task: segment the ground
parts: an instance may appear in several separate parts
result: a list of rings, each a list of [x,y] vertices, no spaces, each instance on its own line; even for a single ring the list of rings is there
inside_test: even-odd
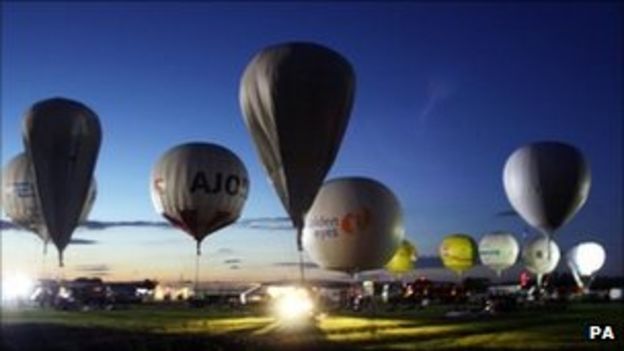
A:
[[[2,350],[87,350],[91,351],[166,350],[343,350],[365,349],[426,350],[434,349],[525,350],[529,349],[552,350],[624,350],[624,303],[583,304],[578,303],[555,309],[540,308],[495,316],[477,316],[450,318],[444,316],[449,307],[433,307],[425,310],[328,315],[314,323],[299,326],[279,321],[270,316],[239,311],[235,312],[202,308],[193,309],[185,306],[141,306],[123,310],[103,311],[63,311],[24,309],[20,310],[2,310]],[[612,325],[614,330],[616,341],[586,341],[587,324]]]

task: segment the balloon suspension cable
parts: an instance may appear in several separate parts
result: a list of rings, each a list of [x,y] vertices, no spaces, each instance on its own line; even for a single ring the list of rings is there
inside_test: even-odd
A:
[[[200,243],[201,242],[197,241],[196,251],[195,262],[195,269],[194,290],[195,295],[196,299],[198,295],[199,283],[199,278],[200,260],[201,252]]]
[[[373,286],[371,298],[371,308],[372,312],[371,319],[372,329],[373,339],[376,340],[378,339],[378,329],[376,321],[378,310],[377,299],[376,301],[375,294],[375,283],[373,279]]]
[[[587,280],[587,283],[583,285],[582,291],[584,295],[588,295],[590,291],[590,286],[596,276],[596,274],[591,274]]]
[[[297,245],[299,261],[300,281],[301,285],[304,285],[305,283],[304,263],[303,258],[302,235],[302,229],[300,225],[297,229]]]
[[[580,276],[579,276],[577,268],[572,264],[569,263],[569,267],[573,277],[579,289],[584,290],[584,284]]]
[[[551,239],[552,241],[550,234],[551,233],[545,232],[546,236],[547,252],[547,258],[549,263],[551,260]]]
[[[63,256],[62,252],[59,252],[59,264],[57,268],[57,270],[56,279],[59,284],[62,284],[65,277],[64,275],[64,271]]]
[[[46,276],[46,265],[47,243],[44,242],[43,251],[41,259],[41,270],[40,272],[41,278],[45,278]]]

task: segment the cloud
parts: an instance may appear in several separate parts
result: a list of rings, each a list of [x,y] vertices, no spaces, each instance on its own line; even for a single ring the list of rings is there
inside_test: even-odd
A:
[[[89,230],[103,230],[116,227],[145,227],[168,228],[173,228],[169,223],[162,221],[161,222],[155,221],[88,221],[78,225],[78,228],[81,228]],[[25,231],[27,230],[9,221],[0,220],[0,230],[18,230]]]
[[[220,248],[216,250],[215,255],[230,255],[234,254],[235,251],[233,249],[229,248]]]
[[[80,265],[76,266],[75,270],[82,272],[99,273],[104,273],[110,271],[110,267],[108,265],[104,264],[87,264],[85,265]]]
[[[98,241],[89,239],[75,238],[74,238],[70,240],[70,244],[75,245],[93,245],[98,243]]]
[[[166,228],[172,228],[172,225],[167,222],[161,221],[88,221],[81,224],[80,227],[90,230],[102,230],[115,227],[143,227]]]
[[[507,209],[509,210],[505,210],[497,212],[495,216],[498,217],[518,217],[518,213],[515,210],[511,209]]]
[[[241,227],[254,229],[267,230],[293,230],[294,228],[291,221],[288,217],[259,217],[257,218],[249,218],[240,220],[235,224]]]
[[[443,262],[439,256],[423,256],[418,258],[418,259],[415,263],[415,268],[419,269],[430,268],[444,268]]]
[[[276,262],[271,265],[278,267],[298,267],[300,263],[298,262]],[[318,269],[319,267],[318,265],[312,262],[304,262],[303,265],[305,268]]]
[[[119,227],[136,227],[151,228],[174,229],[172,225],[165,221],[147,221],[139,220],[117,221],[104,221],[90,220],[79,225],[78,227],[87,230],[92,230],[96,231]],[[237,227],[261,230],[290,230],[294,229],[289,218],[285,217],[260,217],[256,218],[249,218],[240,220],[232,225]],[[0,230],[17,230],[24,231],[27,229],[20,227],[9,221],[4,220],[0,220]]]
[[[288,217],[258,217],[256,218],[250,218],[242,219],[234,223],[233,226],[245,228],[267,230],[290,230],[294,229],[290,220]],[[79,226],[88,230],[102,230],[115,227],[148,227],[157,228],[172,229],[173,227],[170,223],[163,221],[147,221],[137,220],[135,221],[88,221]]]
[[[222,262],[225,264],[238,264],[242,262],[242,260],[238,258],[230,258],[232,259],[227,259]]]
[[[450,97],[456,90],[456,85],[453,81],[446,79],[432,78],[428,80],[426,100],[425,104],[418,117],[418,122],[420,126],[423,126],[430,118],[435,109],[439,106],[439,104]]]
[[[16,230],[25,231],[27,230],[23,228],[18,226],[11,222],[10,221],[0,220],[0,230]]]

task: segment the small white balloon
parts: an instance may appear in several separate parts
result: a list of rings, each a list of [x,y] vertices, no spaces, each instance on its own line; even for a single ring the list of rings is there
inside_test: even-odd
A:
[[[566,257],[569,265],[582,276],[586,277],[592,275],[602,268],[606,259],[606,253],[602,245],[595,242],[584,242],[575,246],[567,253]]]
[[[506,232],[494,232],[484,235],[480,240],[478,249],[480,259],[483,264],[496,272],[500,276],[502,272],[515,264],[519,254],[519,245],[513,234]]]
[[[550,273],[555,270],[560,259],[560,250],[555,241],[543,235],[536,235],[528,240],[525,244],[522,251],[522,258],[526,267],[530,272],[539,276]]]

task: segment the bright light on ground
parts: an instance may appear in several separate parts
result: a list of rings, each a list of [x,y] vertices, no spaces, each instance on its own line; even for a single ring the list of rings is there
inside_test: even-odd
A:
[[[298,287],[270,287],[267,292],[273,298],[275,313],[282,319],[291,321],[309,317],[313,311],[314,305],[308,291],[306,289]]]
[[[18,272],[5,276],[2,282],[2,301],[9,301],[27,297],[30,295],[34,286],[34,281],[26,275],[20,272]]]

